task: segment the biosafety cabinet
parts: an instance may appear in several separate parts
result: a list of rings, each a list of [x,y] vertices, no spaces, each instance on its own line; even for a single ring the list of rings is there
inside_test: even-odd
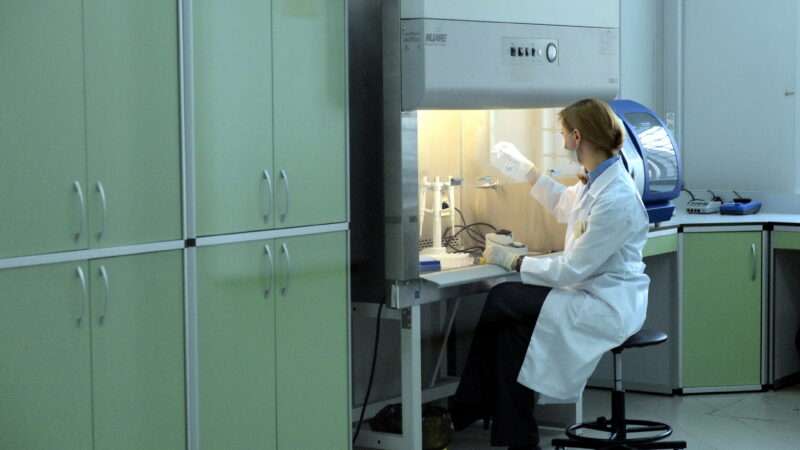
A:
[[[503,140],[514,144],[541,169],[567,184],[574,183],[580,166],[563,147],[558,110],[584,97],[612,100],[619,90],[619,4],[617,0],[528,1],[424,0],[350,1],[350,30],[351,248],[353,301],[384,302],[395,309],[436,300],[436,287],[463,286],[502,275],[497,267],[474,265],[488,233],[506,229],[533,254],[559,250],[563,244],[563,226],[556,223],[529,195],[528,183],[515,183],[490,167],[490,148]],[[438,264],[428,265],[436,248],[450,254]],[[457,270],[438,271],[459,266]]]

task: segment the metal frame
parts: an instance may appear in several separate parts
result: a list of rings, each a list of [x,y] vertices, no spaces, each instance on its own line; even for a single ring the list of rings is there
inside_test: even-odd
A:
[[[677,379],[678,388],[682,388],[684,384],[683,375],[683,352],[684,332],[683,328],[684,296],[684,286],[685,282],[683,274],[684,270],[683,254],[685,245],[683,233],[678,233],[678,256],[677,267],[678,291],[677,314],[677,327],[678,333],[676,346],[677,348]]]
[[[729,232],[736,232],[763,231],[764,227],[762,224],[751,225],[750,223],[746,225],[714,226],[710,226],[688,225],[684,226],[683,231],[685,233],[706,233]]]
[[[348,223],[336,223],[334,224],[309,226],[301,227],[252,232],[231,234],[197,238],[197,247],[203,247],[257,241],[262,240],[279,239],[302,236],[313,235],[336,232],[348,231],[349,227]]]
[[[770,359],[769,357],[771,345],[770,340],[770,334],[769,320],[771,308],[771,293],[772,277],[771,264],[772,260],[771,255],[771,233],[768,231],[762,231],[762,243],[761,252],[762,260],[761,283],[762,287],[761,292],[761,315],[762,319],[761,326],[761,384],[764,385],[768,384],[770,379],[769,363]]]
[[[104,248],[89,249],[57,253],[0,259],[0,270],[4,269],[17,268],[94,259],[133,255],[183,249],[185,246],[184,241],[179,240]]]
[[[677,226],[672,228],[662,229],[656,229],[649,231],[647,235],[648,239],[662,237],[666,236],[679,235]]]
[[[683,388],[682,390],[684,394],[693,394],[716,393],[750,392],[758,391],[762,391],[763,389],[761,385],[743,385],[739,386],[728,386],[712,387],[690,388]]]

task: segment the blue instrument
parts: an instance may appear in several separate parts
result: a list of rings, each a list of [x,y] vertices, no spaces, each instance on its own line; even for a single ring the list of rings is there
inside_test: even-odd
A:
[[[756,200],[740,201],[737,199],[736,201],[723,203],[720,207],[720,214],[733,215],[745,215],[758,213],[761,207],[761,202]]]
[[[671,201],[679,196],[683,184],[679,149],[671,132],[657,114],[645,106],[632,100],[612,100],[609,105],[623,122],[627,133],[626,143],[621,153],[627,168],[636,181],[637,175],[644,178],[643,184],[639,180],[640,192],[651,222],[656,223],[669,220],[672,216],[675,208]],[[636,164],[642,166],[637,171]],[[640,170],[644,174],[637,174]],[[631,147],[635,147],[635,153]]]

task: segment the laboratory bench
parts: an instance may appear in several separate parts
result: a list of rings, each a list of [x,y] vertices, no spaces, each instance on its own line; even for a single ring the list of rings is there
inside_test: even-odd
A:
[[[800,277],[794,276],[800,268],[800,215],[776,214],[759,214],[747,216],[691,215],[678,213],[671,221],[651,227],[643,254],[651,281],[647,319],[644,327],[660,329],[669,334],[670,340],[663,345],[643,351],[626,352],[623,379],[627,389],[668,395],[715,392],[758,391],[791,383],[800,371],[800,358],[794,348],[795,335],[800,327],[800,301],[795,298],[800,288]],[[401,321],[401,396],[368,404],[365,417],[370,418],[387,404],[403,403],[403,424],[411,424],[401,436],[362,430],[357,444],[375,448],[416,448],[421,425],[421,404],[453,396],[459,379],[447,374],[447,345],[456,315],[463,302],[478,298],[500,282],[519,280],[518,275],[494,266],[475,266],[466,268],[422,274],[419,280],[395,287],[392,297],[407,297],[406,289],[414,291],[415,305],[403,305],[390,299],[383,317]],[[442,325],[443,339],[433,374],[422,379],[420,306],[440,302],[447,313]],[[537,419],[545,426],[562,427],[582,420],[582,403],[537,407]],[[589,382],[591,387],[611,387],[611,357],[605,355]],[[375,317],[378,307],[373,304],[353,304],[354,314]],[[353,410],[353,419],[360,416],[361,406]]]
[[[800,214],[759,214],[743,216],[709,215],[692,215],[680,212],[667,222],[652,227],[643,255],[651,281],[646,327],[662,329],[670,335],[670,342],[648,352],[630,352],[626,355],[624,379],[627,389],[667,394],[748,391],[778,388],[796,382],[800,373],[800,356],[795,346],[795,337],[800,329],[800,306],[798,273],[800,264]],[[605,356],[589,382],[590,386],[611,387],[611,362]]]

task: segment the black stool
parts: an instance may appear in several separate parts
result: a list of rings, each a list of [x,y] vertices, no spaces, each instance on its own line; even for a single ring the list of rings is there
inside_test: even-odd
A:
[[[558,450],[573,448],[605,450],[676,449],[685,449],[687,445],[685,441],[661,441],[672,434],[672,428],[667,424],[651,421],[626,419],[625,414],[624,390],[622,384],[622,369],[620,353],[628,348],[643,347],[660,344],[668,340],[668,336],[660,331],[648,330],[642,330],[631,337],[618,347],[612,349],[614,364],[614,386],[612,392],[612,415],[610,420],[600,416],[596,421],[572,425],[564,431],[569,439],[554,439],[551,444]],[[608,433],[608,438],[600,438],[577,435],[578,430],[591,430]],[[629,437],[638,433],[649,433],[643,437]]]

